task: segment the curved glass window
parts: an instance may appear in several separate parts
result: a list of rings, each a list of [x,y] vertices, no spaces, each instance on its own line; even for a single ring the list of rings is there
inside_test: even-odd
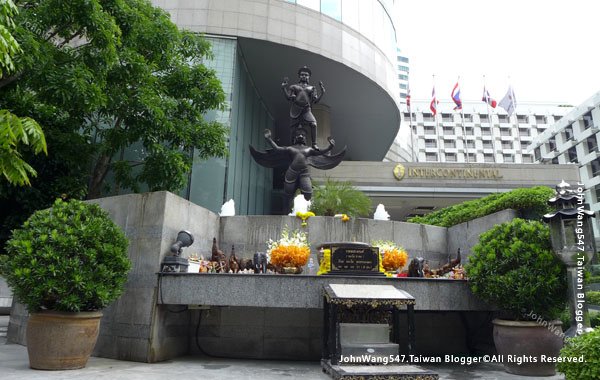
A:
[[[388,0],[284,0],[319,12],[341,22],[355,30],[365,37],[370,40],[383,51],[385,55],[392,59],[396,56],[396,36],[393,21],[388,9],[391,11],[393,4]]]

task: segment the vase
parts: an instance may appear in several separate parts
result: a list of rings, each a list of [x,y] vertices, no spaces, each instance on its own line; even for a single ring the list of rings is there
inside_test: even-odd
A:
[[[34,369],[53,370],[79,369],[85,367],[95,345],[99,331],[100,320],[102,316],[102,312],[82,312],[76,313],[49,311],[44,311],[30,314],[27,326],[26,336],[30,367]]]

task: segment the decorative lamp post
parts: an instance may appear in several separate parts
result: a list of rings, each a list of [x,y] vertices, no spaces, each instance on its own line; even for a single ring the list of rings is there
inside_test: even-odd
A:
[[[543,220],[549,224],[551,241],[554,253],[567,266],[568,295],[571,318],[571,326],[566,332],[566,336],[570,337],[591,331],[585,300],[584,283],[584,266],[592,257],[595,252],[593,230],[589,219],[594,216],[594,212],[587,209],[584,203],[583,189],[572,190],[570,185],[563,180],[556,187],[556,195],[547,202],[557,210],[543,216]]]

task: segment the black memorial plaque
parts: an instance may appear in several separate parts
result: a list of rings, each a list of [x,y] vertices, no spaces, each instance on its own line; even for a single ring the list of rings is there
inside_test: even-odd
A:
[[[331,249],[330,259],[331,269],[328,274],[333,275],[357,275],[378,276],[383,274],[379,270],[379,248],[370,246],[364,243],[325,243],[319,247]]]

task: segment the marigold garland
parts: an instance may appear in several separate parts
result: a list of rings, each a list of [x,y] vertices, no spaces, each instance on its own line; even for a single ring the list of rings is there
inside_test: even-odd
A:
[[[408,255],[404,248],[397,246],[394,242],[388,241],[375,241],[371,245],[379,247],[381,253],[383,257],[382,264],[383,268],[387,271],[391,272],[400,269],[405,266],[408,260]]]
[[[310,248],[307,241],[307,237],[305,233],[297,231],[288,232],[287,227],[282,233],[281,237],[278,241],[269,240],[267,252],[269,256],[269,262],[276,266],[287,267],[300,267],[307,264],[310,254]]]

